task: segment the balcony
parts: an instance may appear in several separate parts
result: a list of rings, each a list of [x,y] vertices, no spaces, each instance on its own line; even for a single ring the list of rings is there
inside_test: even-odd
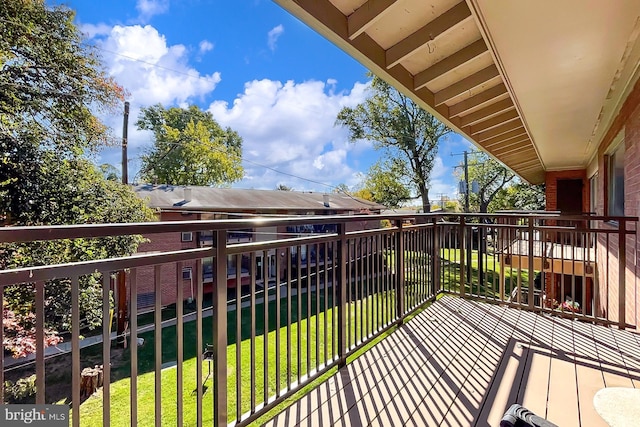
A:
[[[636,306],[626,295],[636,295],[637,226],[635,218],[567,218],[552,214],[513,215],[430,214],[417,216],[417,224],[408,225],[404,216],[347,216],[44,227],[0,229],[3,244],[21,244],[36,241],[175,232],[212,232],[212,246],[61,265],[36,266],[0,272],[0,292],[15,285],[33,291],[37,346],[32,360],[0,359],[0,384],[10,380],[36,373],[36,394],[27,401],[38,403],[67,402],[73,425],[149,425],[162,422],[181,425],[243,425],[275,415],[270,425],[383,425],[400,422],[417,425],[446,424],[494,425],[510,403],[521,403],[557,424],[577,425],[597,417],[589,403],[598,389],[615,385],[634,386],[640,379],[639,339],[634,335]],[[51,280],[70,278],[72,315],[71,330],[57,353],[44,347],[45,300]],[[173,317],[165,319],[160,298],[167,279],[182,273],[182,263],[194,261],[195,303],[191,314],[177,303]],[[228,244],[229,231],[279,226],[308,226],[338,225],[334,232],[269,241]],[[100,334],[82,329],[79,279],[88,274],[101,277],[104,325]],[[113,276],[125,270],[129,325],[116,341],[111,321]],[[140,328],[136,292],[145,276],[155,286],[153,325]],[[240,266],[242,257],[249,257],[250,294],[242,293],[241,281],[228,288],[227,263],[229,256]],[[276,282],[265,289],[256,288],[257,260],[275,249]],[[103,387],[91,396],[81,396],[82,369],[102,364]],[[202,262],[213,257],[215,273],[212,299],[212,308],[205,305]],[[278,415],[279,404],[311,383],[329,378]],[[371,224],[371,219],[388,219],[393,227],[347,231],[347,224]],[[301,268],[303,252],[317,254],[315,269]],[[178,302],[185,299],[183,286],[174,285]],[[150,278],[138,272],[151,266],[154,273]],[[213,342],[212,353],[202,354]]]

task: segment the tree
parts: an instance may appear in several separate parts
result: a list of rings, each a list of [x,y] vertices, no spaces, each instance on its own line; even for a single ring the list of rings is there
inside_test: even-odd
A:
[[[278,184],[275,190],[278,191],[293,191],[293,188],[288,186],[284,184]]]
[[[408,180],[422,199],[424,212],[430,211],[429,194],[429,180],[438,148],[438,141],[452,130],[404,95],[379,78],[374,76],[371,81],[368,99],[354,108],[344,107],[337,116],[336,124],[347,127],[352,142],[364,139],[373,142],[375,148],[383,150],[387,159],[393,159],[403,167],[396,166],[395,172],[403,174],[399,178],[400,182]]]
[[[364,184],[363,188],[367,190],[371,195],[373,201],[384,205],[390,208],[399,208],[403,203],[411,198],[409,186],[404,183],[400,180],[402,176],[405,176],[403,169],[404,165],[402,162],[398,162],[393,160],[379,161],[371,166],[365,178]]]
[[[470,191],[469,198],[471,209],[482,213],[487,213],[489,206],[496,196],[515,178],[515,174],[500,163],[494,160],[484,153],[480,153],[469,157],[468,164],[468,171],[469,187],[471,187],[471,183],[475,181],[478,185],[478,190],[477,194]],[[458,169],[457,176],[463,178],[462,164]],[[461,198],[466,197],[461,194]]]
[[[106,163],[99,165],[99,169],[105,179],[111,181],[118,181],[120,180],[120,176],[119,172],[116,167],[110,164]]]
[[[105,143],[111,137],[106,127],[93,116],[93,111],[110,112],[123,97],[124,92],[104,70],[94,50],[82,42],[81,35],[73,23],[74,13],[65,7],[47,8],[42,0],[0,1],[0,104],[0,211],[5,222],[25,224],[25,219],[38,214],[30,200],[40,190],[33,186],[40,164],[40,157],[47,151],[55,152],[61,159],[76,157]]]
[[[106,179],[85,156],[110,140],[110,133],[93,113],[113,111],[125,93],[105,72],[94,50],[83,43],[81,35],[73,23],[74,13],[65,7],[49,7],[41,0],[0,1],[0,163],[0,216],[4,225],[43,225],[143,221],[153,218],[153,214],[129,187]],[[0,245],[0,268],[7,269],[121,256],[135,252],[142,236],[124,236],[115,238],[69,240]],[[3,323],[10,322],[2,344],[15,354],[23,354],[33,350],[33,287],[28,284],[6,287],[3,308]],[[68,279],[49,281],[45,287],[45,326],[48,344],[57,342],[56,333],[70,329],[70,293]],[[97,274],[80,278],[81,316],[91,325],[100,324],[102,315],[101,302],[102,287]]]
[[[344,183],[340,183],[333,187],[332,193],[333,192],[334,193],[341,194],[339,193],[345,194],[349,194],[350,192],[349,186]]]
[[[502,189],[496,196],[489,206],[489,211],[508,210],[545,210],[546,202],[545,188],[544,184],[538,185],[534,185],[518,180],[514,184]]]
[[[165,108],[160,104],[149,107],[142,108],[136,124],[138,128],[153,131],[155,143],[142,158],[141,174],[143,179],[149,182],[156,181],[173,185],[184,185],[217,186],[230,184],[243,178],[242,157],[242,138],[230,128],[222,129],[209,112],[202,111],[198,106]]]
[[[39,172],[39,181],[34,183],[41,191],[32,195],[32,203],[41,212],[36,221],[41,224],[65,224],[142,222],[154,219],[155,215],[130,188],[116,181],[105,180],[99,169],[86,159],[65,159],[61,161],[50,152],[45,158]],[[143,239],[140,235],[118,237],[37,242],[22,244],[5,244],[0,247],[0,268],[6,269],[100,259],[133,254]],[[48,282],[45,287],[45,325],[48,331],[66,331],[71,329],[71,296],[69,279],[61,279]],[[100,325],[102,320],[102,282],[99,274],[80,277],[80,312],[85,324],[92,328]],[[12,311],[25,330],[33,332],[34,293],[32,284],[6,288],[7,310]],[[20,334],[12,345],[10,332],[5,343],[18,355],[28,351],[30,340]]]

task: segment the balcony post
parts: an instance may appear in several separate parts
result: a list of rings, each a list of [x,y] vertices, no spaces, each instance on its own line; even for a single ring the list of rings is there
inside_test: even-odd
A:
[[[460,259],[460,296],[463,297],[465,296],[466,273],[466,249],[465,228],[466,226],[465,221],[466,217],[463,215],[460,216],[459,235]]]
[[[215,274],[213,310],[214,320],[214,328],[213,332],[214,346],[213,350],[214,368],[213,386],[214,400],[214,425],[219,426],[227,426],[227,310],[227,256],[226,252],[227,236],[227,230],[219,230],[214,232],[215,245],[212,251],[215,258]]]
[[[347,273],[347,265],[350,261],[348,257],[346,230],[346,224],[342,223],[338,225],[339,241],[338,251],[339,267],[338,289],[339,291],[337,304],[338,314],[338,365],[343,367],[346,363],[347,349],[347,296],[347,288],[348,284]]]
[[[626,329],[626,288],[625,284],[626,274],[626,223],[625,219],[619,219],[618,222],[619,229],[618,240],[618,309],[619,329]]]
[[[438,218],[434,216],[432,220],[433,224],[432,265],[432,280],[434,296],[438,294],[441,290],[441,274],[440,270],[441,262],[441,252],[440,248],[441,232],[441,228],[438,224]]]
[[[530,216],[528,219],[528,281],[528,305],[531,310],[534,306],[534,275],[535,277],[534,268],[534,219]]]
[[[398,219],[396,223],[397,229],[395,251],[395,265],[396,287],[396,297],[398,324],[401,324],[405,315],[405,264],[404,241],[403,221]]]

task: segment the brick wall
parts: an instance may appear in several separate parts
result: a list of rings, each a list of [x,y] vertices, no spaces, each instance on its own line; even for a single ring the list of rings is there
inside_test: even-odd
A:
[[[191,296],[191,281],[182,279],[182,271],[178,272],[176,269],[176,264],[164,264],[160,266],[160,272],[161,282],[159,288],[162,295],[162,305],[168,305],[176,302],[177,290],[177,281],[183,288],[183,294],[185,299]],[[149,241],[140,245],[137,251],[141,253],[148,252],[170,251],[182,249],[197,248],[197,233],[193,232],[193,238],[191,242],[181,242],[182,235],[179,231],[175,233],[168,233],[152,234],[144,236]],[[144,267],[137,270],[137,295],[141,296],[155,293],[156,287],[154,283],[155,267]],[[166,221],[194,220],[199,218],[194,214],[185,216],[179,213],[163,213],[159,220]],[[195,293],[196,268],[195,261],[187,261],[183,263],[183,268],[192,267],[193,287]],[[141,297],[146,301],[148,298]]]
[[[589,189],[586,174],[586,170],[582,169],[580,170],[550,171],[545,174],[546,210],[551,211],[557,210],[557,181],[564,179],[580,179],[583,181],[582,210],[584,212],[589,212]]]
[[[640,213],[640,81],[638,81],[617,115],[598,148],[598,171],[597,188],[598,199],[596,205],[596,214],[605,215],[605,205],[606,181],[605,176],[605,154],[612,142],[620,132],[624,129],[625,205],[625,216],[637,217]],[[599,241],[598,253],[600,286],[600,307],[602,311],[607,313],[612,320],[617,320],[619,263],[618,262],[618,236],[614,234],[608,240],[603,237]],[[637,241],[636,236],[627,236],[626,241],[625,291],[626,299],[626,321],[640,326],[640,312],[638,305],[640,294],[638,267]],[[600,225],[617,231],[617,226],[609,224]]]

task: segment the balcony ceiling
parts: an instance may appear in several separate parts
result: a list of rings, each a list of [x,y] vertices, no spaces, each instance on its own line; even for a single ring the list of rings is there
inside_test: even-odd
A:
[[[543,182],[545,170],[585,169],[596,152],[598,144],[629,91],[637,80],[640,57],[640,0],[603,1],[599,0],[526,1],[494,0],[274,0],[279,4],[333,42],[478,146],[500,160],[525,179],[534,183]]]

